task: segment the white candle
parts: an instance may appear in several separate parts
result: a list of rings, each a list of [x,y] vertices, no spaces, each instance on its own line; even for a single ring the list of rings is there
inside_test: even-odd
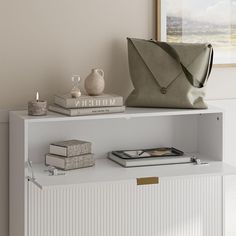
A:
[[[46,115],[47,113],[47,101],[39,100],[39,92],[37,92],[36,95],[36,100],[30,101],[28,103],[28,113],[29,115],[38,116]]]
[[[39,93],[37,91],[36,96],[36,100],[38,103],[39,99]]]

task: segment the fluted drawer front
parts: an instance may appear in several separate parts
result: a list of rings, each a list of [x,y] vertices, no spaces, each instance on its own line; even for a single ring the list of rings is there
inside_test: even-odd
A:
[[[28,236],[222,236],[222,178],[218,176],[201,176],[203,177],[171,178],[161,178],[159,184],[138,186],[135,180],[110,183],[106,183],[49,187],[42,190],[37,187],[33,183],[29,182],[28,229]]]

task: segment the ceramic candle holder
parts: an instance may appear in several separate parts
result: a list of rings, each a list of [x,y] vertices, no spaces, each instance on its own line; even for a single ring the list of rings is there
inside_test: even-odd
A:
[[[28,102],[28,115],[35,116],[42,116],[47,115],[47,101],[35,100],[36,101],[32,101]]]

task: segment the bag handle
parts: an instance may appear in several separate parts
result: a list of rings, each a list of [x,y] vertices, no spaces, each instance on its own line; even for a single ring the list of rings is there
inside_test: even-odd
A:
[[[183,64],[181,61],[179,56],[175,49],[172,47],[167,43],[158,41],[150,40],[152,42],[159,46],[161,48],[174,59],[177,61],[177,62],[181,67],[183,71],[183,72],[190,83],[193,86],[197,88],[201,88],[205,86],[207,80],[210,75],[212,67],[213,61],[213,50],[212,50],[210,62],[210,68],[208,64],[207,72],[205,77],[204,82],[199,82],[198,80],[194,79],[193,75],[189,71]],[[208,45],[211,47],[212,47],[210,44]]]
[[[212,70],[213,65],[214,51],[211,44],[209,44],[208,47],[211,48],[211,53],[210,60],[208,68],[206,72],[205,79],[203,84],[205,87],[206,82],[207,82]]]

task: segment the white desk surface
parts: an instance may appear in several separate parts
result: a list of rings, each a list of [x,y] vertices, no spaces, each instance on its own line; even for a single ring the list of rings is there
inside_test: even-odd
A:
[[[227,175],[236,174],[236,168],[222,162],[211,162],[207,165],[184,164],[155,166],[139,167],[125,168],[114,162],[106,158],[102,159],[97,159],[95,166],[87,168],[73,170],[69,171],[65,171],[65,174],[66,175],[50,176],[45,170],[48,168],[43,164],[33,164],[34,173],[36,178],[36,182],[43,188],[44,187],[63,185],[80,184],[88,183],[109,182],[119,181],[126,180],[136,180],[136,178],[145,177],[152,177],[154,176],[162,178],[167,177],[195,176],[204,175]],[[64,172],[64,171],[59,171],[59,172]]]
[[[9,114],[13,114],[27,122],[44,122],[67,121],[85,120],[108,119],[113,119],[122,118],[126,119],[144,117],[150,117],[169,116],[184,115],[205,114],[220,113],[224,112],[220,109],[215,107],[210,107],[207,109],[177,109],[155,108],[135,108],[127,107],[125,112],[123,113],[115,113],[105,114],[81,116],[71,117],[62,115],[52,112],[48,112],[48,116],[28,116],[27,111],[13,111]]]

